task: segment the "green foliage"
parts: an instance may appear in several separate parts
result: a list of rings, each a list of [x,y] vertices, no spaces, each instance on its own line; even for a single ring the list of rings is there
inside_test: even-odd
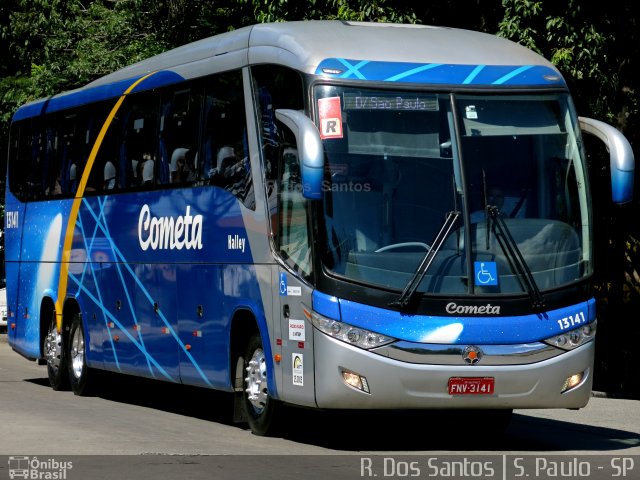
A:
[[[397,7],[398,2],[391,2],[384,0],[362,0],[358,2],[350,2],[346,0],[334,0],[330,2],[337,9],[336,18],[343,20],[356,21],[368,21],[398,23],[417,23],[418,20],[416,14],[410,9]]]
[[[403,4],[412,2],[405,2],[389,0],[360,0],[356,1],[338,0],[302,0],[298,1],[280,0],[237,0],[242,4],[252,4],[254,21],[258,23],[284,21],[320,19],[337,19],[349,21],[365,21],[403,23],[417,23],[418,19],[412,7]]]
[[[588,15],[581,15],[581,6],[572,0],[567,6],[566,10],[561,12],[556,16],[547,16],[546,29],[546,38],[551,54],[551,61],[571,78],[573,83],[595,93],[589,103],[594,116],[609,122],[615,123],[615,113],[610,110],[611,104],[611,95],[617,87],[618,81],[617,72],[607,68],[607,47],[613,40],[612,34],[604,30],[598,31],[598,27],[593,22],[597,19]]]
[[[59,20],[56,34],[51,36],[46,43],[44,56],[39,63],[32,64],[31,75],[35,91],[47,95],[55,92],[84,84],[98,77],[162,51],[169,46],[158,40],[151,22],[145,21],[145,12],[131,10],[129,0],[115,2],[93,2],[86,9],[78,2],[64,2],[69,6],[75,7],[73,14]]]
[[[638,134],[625,128],[631,115],[635,120],[640,116],[638,94],[635,88],[630,87],[633,77],[632,64],[639,53],[638,41],[634,41],[636,18],[632,1],[617,3],[608,9],[578,0],[567,0],[559,2],[546,2],[531,0],[502,0],[504,16],[499,25],[499,35],[506,37],[540,53],[554,63],[563,74],[574,94],[579,111],[584,115],[598,118],[616,125],[634,141]],[[624,37],[619,34],[622,24],[628,24]]]
[[[542,12],[542,1],[524,0],[503,0],[502,4],[504,12],[504,16],[499,25],[498,35],[512,40],[524,46],[540,53],[537,43],[539,36],[539,31],[538,26]]]
[[[629,235],[626,240],[625,245],[625,262],[623,292],[623,298],[626,303],[634,302],[640,306],[640,240],[636,239],[633,235]]]

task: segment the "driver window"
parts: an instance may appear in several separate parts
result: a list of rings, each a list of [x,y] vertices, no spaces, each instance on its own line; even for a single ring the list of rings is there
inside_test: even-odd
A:
[[[294,146],[283,144],[280,150],[280,186],[278,194],[279,219],[278,226],[278,241],[280,253],[285,261],[296,271],[306,278],[311,274],[311,260],[307,222],[307,201],[303,196],[299,162],[297,150]]]

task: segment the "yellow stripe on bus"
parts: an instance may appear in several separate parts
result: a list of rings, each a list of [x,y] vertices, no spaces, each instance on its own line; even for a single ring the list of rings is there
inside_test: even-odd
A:
[[[67,293],[68,275],[72,244],[75,227],[80,206],[82,202],[85,190],[94,162],[107,131],[124,100],[131,91],[143,81],[156,72],[152,72],[134,82],[120,97],[112,109],[103,125],[93,146],[82,175],[72,206],[68,221],[64,239],[59,280],[58,286],[56,307],[56,319],[58,332],[61,332],[63,305]]]

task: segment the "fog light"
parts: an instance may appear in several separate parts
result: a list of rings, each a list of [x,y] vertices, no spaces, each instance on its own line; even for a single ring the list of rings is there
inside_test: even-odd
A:
[[[347,370],[341,369],[341,372],[343,380],[347,385],[368,394],[370,393],[368,383],[366,378],[353,372]]]
[[[584,377],[585,372],[580,372],[582,373],[575,374],[571,376],[566,379],[562,388],[561,393],[564,393],[574,388],[579,385],[582,381]]]

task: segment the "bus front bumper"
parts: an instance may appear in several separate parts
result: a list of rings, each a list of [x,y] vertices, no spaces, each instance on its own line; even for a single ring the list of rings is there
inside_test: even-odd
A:
[[[454,409],[459,408],[502,409],[553,408],[580,408],[586,406],[590,398],[594,355],[594,341],[589,342],[575,349],[535,363],[511,365],[484,365],[441,365],[405,362],[351,346],[336,340],[314,329],[316,403],[320,408],[363,409]],[[449,380],[455,377],[469,378],[478,377],[493,379],[493,392],[489,394],[449,394]],[[343,372],[361,377],[365,382],[367,392],[347,384]],[[582,373],[582,378],[577,385],[562,393],[567,378]]]

